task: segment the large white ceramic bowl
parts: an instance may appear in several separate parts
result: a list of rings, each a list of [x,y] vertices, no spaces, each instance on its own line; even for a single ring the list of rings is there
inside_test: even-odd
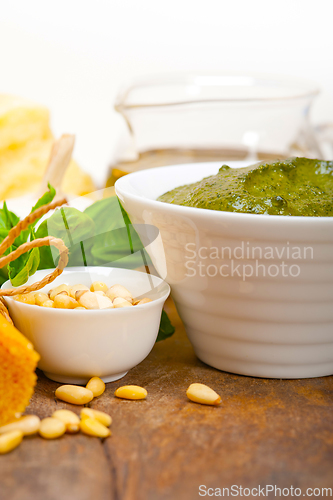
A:
[[[41,357],[38,367],[51,379],[62,383],[85,384],[93,376],[98,376],[108,383],[124,376],[128,370],[140,363],[149,354],[157,338],[163,305],[170,292],[170,287],[158,277],[132,270],[103,267],[75,267],[66,269],[54,282],[42,290],[48,290],[63,283],[71,285],[82,284],[89,286],[95,281],[103,281],[109,286],[119,283],[129,289],[135,297],[150,297],[152,302],[127,308],[99,310],[72,310],[45,308],[18,302],[9,297],[5,298],[10,313],[16,327],[30,340]],[[37,271],[29,280],[28,284],[38,281],[50,272],[50,270]],[[1,288],[12,288],[9,281]]]
[[[222,163],[201,163],[155,168],[127,175],[116,182],[116,192],[133,223],[154,224],[161,234],[147,249],[159,273],[172,287],[172,294],[190,340],[198,357],[209,365],[225,371],[261,377],[284,378],[299,378],[323,376],[333,374],[333,217],[295,217],[245,214],[207,210],[168,204],[156,201],[157,196],[175,187],[193,182],[216,173]],[[245,162],[229,162],[232,167],[245,166]]]

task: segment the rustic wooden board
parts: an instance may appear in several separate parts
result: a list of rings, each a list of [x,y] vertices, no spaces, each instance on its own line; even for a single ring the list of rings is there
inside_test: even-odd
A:
[[[199,497],[199,485],[218,488],[240,485],[249,488],[268,485],[298,488],[333,487],[333,377],[302,380],[270,380],[239,376],[215,370],[200,362],[195,356],[173,307],[169,302],[168,307],[177,330],[172,338],[157,344],[148,358],[120,381],[108,384],[104,394],[92,402],[89,406],[109,412],[113,416],[112,437],[104,441],[81,435],[67,435],[55,441],[47,441],[37,437],[26,438],[20,447],[11,453],[0,458],[0,500],[191,500]],[[35,393],[27,412],[36,413],[41,417],[49,416],[55,408],[70,408],[79,413],[80,408],[55,400],[54,393],[59,384],[47,380],[40,371]],[[223,404],[219,407],[206,407],[188,401],[185,392],[189,384],[196,381],[208,384],[222,395]],[[114,390],[121,385],[132,383],[147,387],[149,397],[144,401],[124,401],[113,397]]]

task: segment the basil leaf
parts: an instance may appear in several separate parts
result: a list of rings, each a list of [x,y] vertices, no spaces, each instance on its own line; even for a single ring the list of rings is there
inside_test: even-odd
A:
[[[32,213],[33,212],[42,206],[46,205],[52,202],[56,194],[56,190],[52,187],[50,183],[48,183],[48,185],[49,191],[45,192],[39,199],[36,204],[32,207],[31,212]],[[41,218],[41,217],[37,219],[30,225],[30,228],[34,228]],[[28,235],[25,234],[26,240],[24,241],[27,241]]]
[[[40,252],[38,248],[35,248],[24,254],[14,261],[8,264],[7,268],[8,276],[13,286],[21,286],[28,280],[29,276],[33,275],[39,267],[40,261]],[[15,214],[9,211],[5,202],[1,213],[0,214],[0,226],[1,228],[1,219],[9,231],[14,226],[21,220]],[[27,242],[30,234],[31,240],[35,239],[35,235],[33,229],[39,219],[37,219],[24,231],[17,237],[9,252],[13,250],[13,247],[17,247]],[[49,192],[48,190],[37,202],[32,209],[32,212],[38,208],[52,201],[56,193],[55,189],[48,183]],[[0,238],[3,234],[5,238],[4,232],[0,233]]]
[[[46,205],[52,202],[56,194],[56,191],[50,183],[48,183],[48,185],[49,191],[46,191],[39,199],[36,204],[32,207],[31,212],[33,212],[37,209],[44,205]]]
[[[170,320],[167,314],[163,309],[162,312],[161,319],[158,336],[156,342],[167,339],[168,338],[172,336],[175,331],[175,327],[171,324]]]
[[[55,211],[53,215],[42,223],[36,232],[36,237],[41,238],[50,235],[62,239],[69,250],[69,260],[68,267],[77,266],[88,265],[86,259],[86,255],[90,255],[90,249],[93,243],[93,237],[95,233],[95,223],[88,215],[72,207],[65,207]],[[49,247],[40,247],[41,260],[39,268],[44,269],[55,267],[58,260],[58,251]]]
[[[20,219],[13,212],[9,211],[7,206],[6,201],[4,201],[2,210],[1,208],[0,211],[0,226],[9,230],[13,227],[18,223]]]
[[[90,255],[87,255],[87,265],[108,265],[114,267],[125,267],[130,269],[134,269],[143,265],[143,263],[150,265],[151,261],[140,239],[126,212],[125,212],[116,196],[113,196],[108,198],[98,201],[91,205],[84,211],[95,222],[95,235],[91,249]]]
[[[24,260],[22,259],[26,254],[23,255],[18,259],[8,265],[8,274],[12,285],[16,287],[20,286],[26,283],[29,277],[35,273],[38,268],[40,259],[39,256],[39,248],[34,248],[28,252],[28,256]]]
[[[39,247],[40,259],[40,261],[38,269],[51,269],[55,267],[56,267],[52,254],[50,246],[42,246],[44,247]],[[47,225],[47,219],[40,224],[40,225],[35,233],[35,237],[38,238],[42,238],[48,236]]]
[[[95,223],[87,214],[71,207],[65,207],[55,211],[53,215],[46,221],[49,235],[61,238],[68,247],[88,239],[95,234]]]
[[[7,236],[9,232],[20,220],[13,212],[9,211],[6,202],[4,202],[3,207],[0,211],[0,242]],[[15,246],[18,246],[26,241],[26,235],[21,233],[16,239],[14,243]]]

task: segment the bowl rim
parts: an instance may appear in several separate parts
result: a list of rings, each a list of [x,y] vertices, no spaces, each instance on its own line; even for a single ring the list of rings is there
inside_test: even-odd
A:
[[[133,308],[122,308],[100,309],[82,310],[76,311],[76,309],[48,308],[38,306],[33,310],[48,311],[47,314],[57,314],[61,313],[68,314],[97,314],[99,317],[104,314],[128,314],[127,310],[133,310]],[[166,290],[162,297],[155,299],[148,303],[135,306],[136,310],[142,310],[142,308],[148,310],[162,303],[162,306],[171,293],[171,287],[167,282],[158,276],[152,275],[155,280],[156,278],[159,282],[158,286],[164,286]],[[149,274],[138,271],[124,268],[111,268],[100,266],[76,266],[74,267],[69,267],[64,269],[63,273],[58,276],[57,278],[69,273],[73,274],[76,272],[81,272],[88,269],[112,269],[124,271],[137,274]],[[13,296],[4,296],[5,301],[10,300],[10,302],[14,302],[24,309],[28,307],[31,312],[30,304],[23,303],[14,300]],[[38,270],[31,278],[37,277],[39,273],[42,274],[48,274],[55,269],[44,269],[42,270]],[[11,286],[10,279],[1,285],[1,289],[9,289],[16,288]],[[35,291],[38,292],[43,289]],[[4,286],[9,284],[10,286]]]
[[[203,219],[215,220],[217,222],[226,218],[235,219],[245,218],[254,221],[270,221],[275,223],[283,220],[282,224],[295,224],[296,221],[301,224],[318,224],[318,220],[325,224],[329,224],[333,223],[333,216],[326,217],[320,216],[289,216],[262,214],[243,213],[214,210],[173,204],[168,203],[149,198],[139,194],[135,194],[126,190],[126,184],[133,181],[133,184],[140,185],[140,177],[146,175],[148,170],[150,174],[165,172],[168,169],[176,170],[180,168],[190,168],[194,166],[199,167],[200,165],[215,164],[220,165],[221,162],[199,162],[170,165],[142,170],[125,175],[118,179],[115,184],[115,191],[118,198],[122,201],[121,196],[130,198],[138,203],[147,205],[154,209],[159,211],[164,210],[174,213],[181,211],[189,216],[197,216]],[[175,185],[174,188],[184,185],[181,183]],[[173,178],[178,178],[175,174]]]

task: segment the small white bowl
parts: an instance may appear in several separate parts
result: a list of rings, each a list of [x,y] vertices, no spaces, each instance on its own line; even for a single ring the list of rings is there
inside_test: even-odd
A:
[[[161,234],[146,248],[158,272],[172,287],[172,295],[196,354],[205,363],[222,370],[251,376],[278,378],[300,378],[333,375],[333,217],[293,217],[214,211],[159,202],[156,197],[173,188],[200,180],[217,172],[222,162],[180,165],[143,170],[123,177],[116,182],[115,189],[125,210],[140,234],[143,223],[156,226]],[[292,246],[300,250],[301,260],[290,253]],[[227,162],[231,166],[239,167],[246,166],[246,162]],[[266,252],[265,248],[272,249],[272,258],[259,255]],[[246,249],[257,249],[254,258]],[[251,276],[243,277],[245,269],[247,274],[253,271]],[[277,268],[280,274],[274,276]]]
[[[61,383],[84,384],[93,376],[97,376],[106,382],[114,381],[122,377],[132,368],[144,360],[151,350],[157,338],[163,305],[170,292],[170,287],[161,279],[155,276],[132,270],[104,267],[75,267],[67,269],[54,281],[41,291],[47,291],[61,284],[84,284],[90,287],[93,281],[103,281],[109,286],[119,283],[129,289],[134,297],[149,297],[153,301],[146,304],[125,308],[98,310],[71,310],[47,308],[21,303],[9,297],[5,298],[10,314],[17,328],[30,340],[41,357],[38,367],[51,379]],[[42,270],[37,272],[29,279],[28,284],[39,281],[52,270]],[[8,280],[1,288],[13,288]]]

